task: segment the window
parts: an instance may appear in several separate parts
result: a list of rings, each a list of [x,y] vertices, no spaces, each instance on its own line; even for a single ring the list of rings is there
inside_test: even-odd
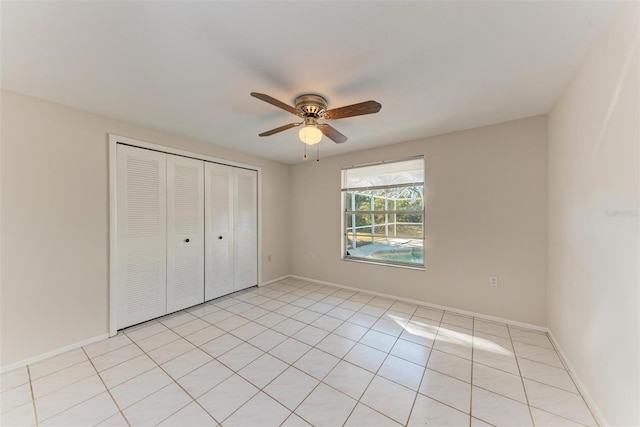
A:
[[[350,167],[342,169],[343,231],[343,259],[413,267],[424,267],[424,157]]]

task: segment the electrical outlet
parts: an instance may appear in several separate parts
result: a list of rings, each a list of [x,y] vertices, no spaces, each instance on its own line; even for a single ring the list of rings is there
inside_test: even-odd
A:
[[[498,277],[496,276],[489,276],[489,285],[493,287],[497,287],[498,285]]]
[[[314,258],[314,257],[313,253],[309,253],[308,255],[308,259],[311,260],[315,259]]]

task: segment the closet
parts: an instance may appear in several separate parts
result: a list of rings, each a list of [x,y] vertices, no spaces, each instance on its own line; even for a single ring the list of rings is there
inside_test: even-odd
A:
[[[110,312],[117,317],[115,325],[119,329],[186,308],[257,284],[257,171],[116,143],[116,161],[115,282],[112,281],[117,309]]]

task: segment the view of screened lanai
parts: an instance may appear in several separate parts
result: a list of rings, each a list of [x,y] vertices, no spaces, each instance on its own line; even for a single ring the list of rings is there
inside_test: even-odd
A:
[[[342,187],[344,216],[343,221],[343,259],[366,261],[379,263],[417,267],[424,267],[424,157],[393,161],[343,168]]]

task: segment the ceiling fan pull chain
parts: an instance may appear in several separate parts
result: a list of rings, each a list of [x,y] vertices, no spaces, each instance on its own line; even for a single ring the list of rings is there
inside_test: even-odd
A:
[[[319,144],[316,144],[317,150],[317,157],[316,161],[319,162]]]
[[[303,160],[307,160],[308,159],[307,152],[307,144],[303,144],[304,146],[304,151]]]

